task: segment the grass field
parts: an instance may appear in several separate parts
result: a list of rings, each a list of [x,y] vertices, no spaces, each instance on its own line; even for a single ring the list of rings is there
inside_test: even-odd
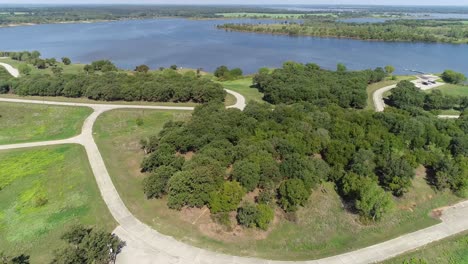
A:
[[[33,141],[41,141],[57,139],[63,139],[71,137],[80,133],[83,122],[92,112],[91,108],[81,107],[49,106],[45,105],[23,104],[0,102],[0,137],[0,144],[9,144]]]
[[[246,98],[246,102],[248,103],[249,101],[264,102],[262,99],[263,98],[263,94],[258,91],[257,89],[253,88],[251,88],[252,84],[252,78],[250,77],[240,79],[231,81],[225,81],[220,83],[227,89],[229,89],[237,92],[241,94]]]
[[[85,151],[81,146],[75,145],[60,146],[8,151],[0,151],[0,204],[0,249],[9,255],[14,255],[23,253],[31,255],[31,263],[49,263],[54,250],[62,246],[60,239],[61,234],[71,225],[79,223],[92,226],[109,231],[113,230],[116,225],[101,197],[87,159]]]
[[[468,96],[468,86],[466,85],[458,85],[450,84],[446,84],[444,85],[436,88],[436,89],[441,91],[442,93],[446,95],[457,96]]]
[[[62,68],[63,68],[63,73],[75,74],[78,73],[83,72],[84,64],[76,64],[64,65],[63,63],[59,62],[56,64]],[[38,69],[32,65],[28,65],[31,67],[31,74],[53,74],[50,67],[46,69]],[[2,58],[0,61],[1,62],[9,64],[16,68],[18,68],[21,64],[25,64],[25,62],[22,62],[14,60],[10,58]]]
[[[185,209],[181,211],[168,210],[165,199],[155,200],[146,200],[142,191],[142,181],[145,176],[140,173],[140,165],[143,158],[143,153],[139,146],[140,139],[159,132],[164,122],[170,120],[183,120],[189,117],[190,113],[151,111],[117,110],[106,113],[99,118],[95,126],[95,138],[116,187],[128,208],[141,220],[162,233],[173,236],[182,241],[202,247],[231,254],[254,256],[272,259],[304,260],[333,255],[373,244],[438,223],[438,221],[428,216],[432,209],[456,202],[458,198],[448,192],[437,193],[426,184],[423,171],[419,169],[418,176],[414,181],[414,186],[405,197],[397,200],[397,209],[380,222],[372,225],[361,225],[355,215],[343,210],[341,200],[330,183],[324,184],[322,188],[314,191],[309,203],[299,211],[295,222],[286,221],[283,213],[278,210],[275,223],[268,233],[252,230],[245,231],[236,229],[232,232],[226,232],[214,225],[205,209]],[[135,123],[137,119],[143,120],[143,125],[139,126]]]
[[[386,80],[376,83],[372,84],[367,87],[367,105],[366,109],[369,110],[373,110],[375,109],[373,101],[373,93],[377,90],[381,88],[395,84],[396,84],[400,81],[405,80],[414,80],[417,78],[413,76],[397,76],[397,80],[386,79]]]
[[[421,249],[403,255],[387,261],[380,263],[383,264],[402,264],[406,260],[412,259],[412,258],[425,260],[429,264],[468,264],[468,232],[465,233],[437,242],[428,245]]]

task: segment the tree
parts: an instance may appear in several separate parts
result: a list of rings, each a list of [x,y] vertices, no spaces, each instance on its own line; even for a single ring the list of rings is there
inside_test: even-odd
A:
[[[259,182],[260,178],[260,166],[252,161],[242,160],[235,163],[233,167],[233,171],[232,175],[233,179],[237,181],[249,192],[254,190],[257,186]]]
[[[101,231],[96,231],[91,228],[87,228],[82,226],[73,226],[70,230],[63,234],[62,239],[69,243],[69,245],[54,252],[54,257],[51,263],[56,264],[92,263],[101,264],[106,264],[114,261],[117,254],[119,254],[125,244],[120,238],[113,234]]]
[[[392,66],[390,65],[386,65],[388,66],[385,66],[385,71],[387,74],[391,76],[395,70],[396,69]]]
[[[143,180],[143,187],[145,195],[148,199],[153,198],[160,198],[167,193],[168,188],[167,187],[168,182],[172,175],[178,171],[176,169],[170,166],[160,166],[153,171],[152,174]]]
[[[347,71],[347,67],[342,63],[338,63],[337,66],[337,72],[345,72]]]
[[[444,81],[448,83],[457,84],[463,83],[463,82],[467,80],[466,76],[464,74],[450,70],[445,70],[441,76]]]
[[[408,191],[408,189],[412,184],[411,180],[414,178],[414,170],[408,162],[403,158],[392,155],[391,157],[384,161],[384,164],[378,170],[381,183],[386,189],[390,191],[397,196],[401,196]]]
[[[236,210],[244,195],[245,195],[245,191],[238,182],[232,182],[226,181],[228,182],[224,182],[222,189],[219,191],[211,193],[210,201],[209,203],[210,209],[212,213],[227,212]]]
[[[71,62],[70,58],[66,57],[64,57],[61,59],[63,64],[66,65],[70,65],[71,63]]]
[[[172,70],[177,70],[178,68],[178,66],[176,65],[171,65],[170,68]]]
[[[11,257],[13,256],[8,256],[2,252],[0,252],[0,263],[3,264],[29,264],[30,262],[30,256],[28,255],[22,254],[17,256]]]
[[[140,65],[136,67],[135,70],[137,72],[147,73],[149,71],[149,67],[146,65]]]
[[[225,77],[226,75],[229,71],[228,67],[223,65],[221,66],[219,66],[214,72],[214,76],[220,78]]]
[[[303,206],[307,201],[310,195],[310,191],[306,189],[306,188],[302,180],[298,179],[290,179],[283,182],[280,186],[278,191],[279,201],[280,206],[286,211],[289,212],[296,211],[299,206]]]
[[[380,219],[393,208],[394,204],[391,196],[380,187],[374,179],[367,177],[362,177],[350,172],[343,178],[342,189],[347,198],[352,200],[354,202],[354,206],[361,216],[367,219],[375,221]]]
[[[425,99],[425,94],[420,90],[411,82],[407,80],[403,80],[397,84],[397,87],[392,90],[392,93],[389,98],[391,104],[398,108],[407,109],[413,107],[418,107],[423,108]]]

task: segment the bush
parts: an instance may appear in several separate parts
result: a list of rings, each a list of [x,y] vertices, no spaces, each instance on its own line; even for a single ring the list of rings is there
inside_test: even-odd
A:
[[[256,206],[252,204],[248,203],[238,209],[237,215],[237,219],[240,225],[242,225],[251,228],[256,226],[256,221],[258,213],[258,210]]]
[[[221,191],[211,193],[210,201],[209,205],[212,213],[225,212],[233,211],[237,209],[240,202],[245,194],[245,192],[238,182],[224,182],[223,187]]]
[[[261,204],[257,205],[257,216],[255,220],[257,227],[258,227],[264,230],[267,230],[271,222],[273,221],[274,217],[274,210],[269,206],[264,204]]]

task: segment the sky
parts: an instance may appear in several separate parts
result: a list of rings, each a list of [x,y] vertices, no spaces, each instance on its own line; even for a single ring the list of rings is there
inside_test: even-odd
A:
[[[307,4],[311,5],[316,4],[326,4],[331,5],[335,4],[344,5],[356,4],[365,5],[447,5],[468,6],[468,0],[389,0],[294,0],[290,1],[284,0],[209,0],[131,0],[133,1],[125,0],[0,0],[0,4],[79,4],[141,4],[219,4],[250,4],[254,5],[277,4],[285,5],[300,4]]]

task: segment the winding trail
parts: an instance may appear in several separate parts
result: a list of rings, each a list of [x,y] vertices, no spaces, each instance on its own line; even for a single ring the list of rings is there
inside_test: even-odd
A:
[[[8,145],[0,145],[0,150],[4,150],[64,144],[80,144],[85,148],[93,172],[102,196],[109,210],[119,225],[114,231],[122,240],[126,241],[127,245],[117,257],[117,263],[124,264],[144,264],[148,263],[167,264],[171,263],[186,264],[290,264],[294,263],[309,264],[345,264],[352,263],[359,264],[372,263],[384,260],[458,233],[468,230],[468,221],[464,220],[468,217],[468,200],[444,209],[441,219],[441,223],[385,242],[351,252],[318,260],[291,262],[293,261],[275,261],[226,255],[194,247],[178,241],[171,237],[163,235],[140,221],[129,211],[120,197],[111,179],[99,150],[93,138],[93,126],[99,116],[105,112],[116,109],[139,109],[178,110],[185,111],[195,109],[191,107],[151,106],[129,105],[116,105],[58,102],[0,98],[2,102],[24,103],[89,107],[95,110],[84,122],[81,134],[69,139]],[[243,110],[245,106],[245,100],[242,95],[231,91],[226,91],[237,97],[237,103],[227,108],[236,108]]]

